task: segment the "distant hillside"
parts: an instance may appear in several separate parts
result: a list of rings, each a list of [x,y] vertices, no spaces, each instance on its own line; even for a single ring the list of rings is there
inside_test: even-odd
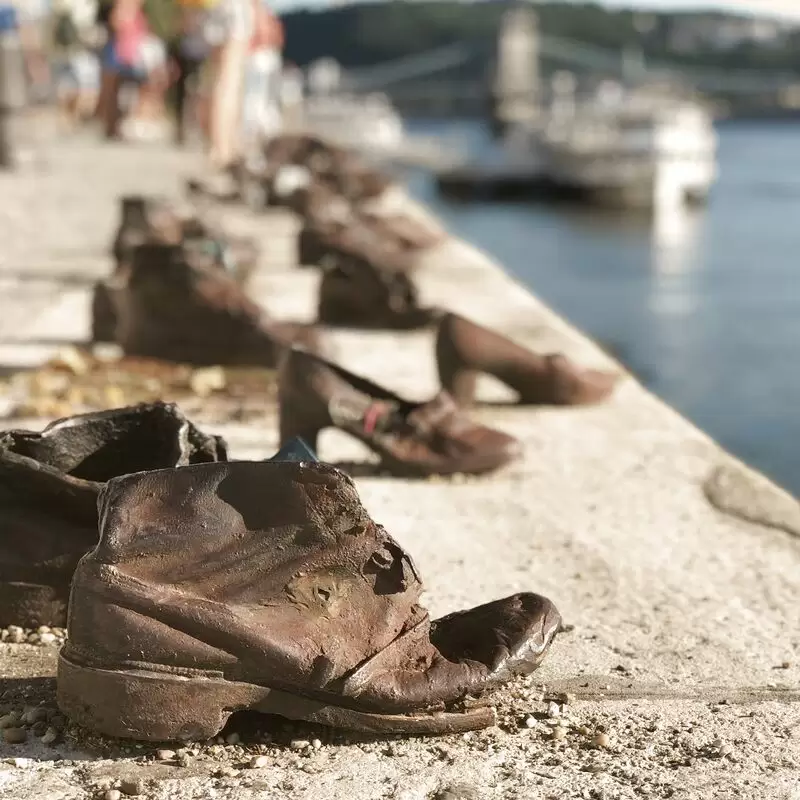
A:
[[[283,16],[287,34],[286,59],[302,65],[322,56],[331,56],[347,66],[366,66],[419,53],[466,39],[491,43],[500,18],[509,3],[492,0],[469,3],[442,0],[415,2],[394,1],[353,5],[314,11],[296,11]],[[644,36],[637,31],[634,13],[628,10],[612,10],[592,4],[542,2],[535,5],[543,33],[577,40],[600,47],[619,50],[626,44],[641,40],[647,56],[660,60],[720,67],[800,71],[800,32],[789,32],[778,41],[747,42],[723,48],[704,46],[702,38],[687,47],[677,47],[677,29],[711,31],[738,18],[723,14],[648,14],[652,26]]]

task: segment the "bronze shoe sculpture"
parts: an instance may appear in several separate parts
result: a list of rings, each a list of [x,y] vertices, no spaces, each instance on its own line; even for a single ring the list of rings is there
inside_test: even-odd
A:
[[[436,343],[437,366],[442,386],[464,407],[474,402],[476,376],[481,373],[492,375],[518,393],[520,404],[579,405],[600,403],[611,395],[619,375],[607,371],[581,368],[561,354],[541,355],[522,347],[506,337],[456,314],[449,313],[440,320]]]
[[[166,201],[142,196],[126,196],[121,199],[121,218],[112,249],[116,266],[110,278],[96,283],[93,292],[91,315],[91,342],[114,342],[117,322],[113,297],[125,284],[129,276],[135,250],[145,244],[182,245],[205,256],[209,264],[227,272],[243,287],[247,285],[258,264],[260,252],[254,240],[248,237],[233,237],[225,234],[220,228],[198,214],[182,215]]]
[[[302,265],[321,266],[338,266],[346,261],[362,264],[368,268],[393,272],[412,272],[417,263],[416,251],[402,244],[398,238],[385,233],[376,225],[368,225],[356,216],[345,222],[317,222],[307,224],[301,232],[298,241],[298,263]]]
[[[232,277],[214,266],[209,260],[180,246],[142,245],[135,252],[129,277],[123,289],[114,295],[117,319],[116,339],[126,355],[146,357],[197,365],[252,366],[275,367],[280,349],[295,341],[314,348],[319,344],[315,332],[311,327],[271,321],[258,305],[251,301]]]
[[[174,405],[157,403],[75,416],[52,423],[40,433],[12,429],[0,435],[0,625],[16,624],[26,627],[64,624],[71,578],[77,561],[97,543],[97,497],[106,480],[126,473],[205,462],[227,460],[225,441],[202,433]]]
[[[400,330],[408,330],[423,327],[435,321],[441,313],[437,308],[420,307],[415,284],[407,273],[372,269],[365,265],[346,261],[342,264],[325,270],[319,286],[318,321],[324,325],[358,328]]]
[[[422,583],[411,557],[365,511],[350,477],[321,463],[278,461],[202,465],[123,476],[108,483],[100,499],[100,542],[78,565],[73,581],[67,642],[58,659],[58,704],[71,721],[106,735],[154,741],[201,740],[217,735],[232,712],[245,709],[375,734],[442,734],[486,727],[496,720],[491,705],[464,701],[506,683],[513,675],[531,673],[540,663],[560,626],[560,616],[548,598],[525,592],[433,621],[419,603]]]
[[[319,431],[333,426],[361,441],[381,457],[382,466],[393,474],[415,476],[489,473],[521,457],[521,443],[507,434],[473,422],[458,408],[446,392],[441,392],[428,402],[411,402],[316,355],[293,348],[286,351],[279,368],[279,392],[280,438],[283,443],[299,435],[316,451]]]

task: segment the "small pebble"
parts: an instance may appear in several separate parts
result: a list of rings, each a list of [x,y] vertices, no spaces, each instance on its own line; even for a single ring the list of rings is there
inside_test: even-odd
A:
[[[34,735],[38,737],[42,737],[48,729],[48,725],[46,721],[41,720],[31,725],[31,731]]]
[[[122,794],[119,789],[110,789],[105,792],[103,796],[103,800],[121,800]]]
[[[144,790],[143,780],[138,779],[132,780],[123,780],[120,785],[120,789],[123,794],[130,796],[137,796],[143,794]]]
[[[268,766],[269,762],[269,758],[265,755],[261,755],[252,758],[247,766],[251,769],[260,769]]]
[[[296,750],[304,750],[310,746],[310,741],[301,739],[296,739],[291,741],[290,745],[291,749]]]
[[[166,749],[161,749],[156,752],[156,758],[161,761],[168,761],[172,760],[176,758],[176,754],[174,751]]]
[[[237,732],[233,732],[225,737],[225,742],[230,745],[236,745],[240,743],[240,736]]]
[[[322,743],[320,739],[316,738],[314,739],[313,739],[311,743],[312,747],[316,750],[320,750],[322,747]]]
[[[58,638],[54,633],[49,632],[39,634],[39,644],[47,646],[54,644],[58,642]]]
[[[551,738],[557,741],[565,739],[567,735],[566,727],[558,725],[552,728],[551,733]]]
[[[611,744],[608,734],[602,732],[598,732],[592,739],[592,743],[595,747],[605,749],[609,748]]]
[[[35,707],[26,710],[22,717],[22,723],[31,725],[41,721],[45,721],[47,719],[48,713],[47,709],[42,707]]]
[[[561,709],[559,705],[555,702],[550,701],[547,705],[547,716],[551,718],[556,718],[561,716]]]
[[[40,634],[44,634],[49,633],[51,632],[51,628],[49,626],[43,625],[37,628],[37,632]]]
[[[25,742],[27,739],[27,731],[23,728],[8,727],[3,730],[3,737],[4,741],[9,744],[19,744]]]
[[[20,721],[19,715],[15,712],[11,712],[1,717],[0,718],[0,729],[4,729],[13,727],[17,726]]]
[[[537,724],[537,720],[533,716],[529,716],[525,719],[524,723],[527,728],[535,728]]]
[[[10,760],[13,766],[17,768],[24,768],[31,765],[33,761],[32,759],[15,757]]]
[[[59,732],[52,727],[48,727],[41,739],[41,742],[46,745],[50,745],[56,742],[59,737]]]
[[[26,638],[24,631],[20,629],[12,632],[9,628],[8,642],[17,644],[25,642]]]

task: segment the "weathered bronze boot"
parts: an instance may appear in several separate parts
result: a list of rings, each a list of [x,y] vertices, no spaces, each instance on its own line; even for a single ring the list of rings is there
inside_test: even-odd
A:
[[[115,294],[117,321],[116,340],[127,355],[140,356],[198,365],[254,366],[275,367],[280,349],[295,341],[314,348],[318,343],[313,328],[269,320],[260,307],[249,299],[234,279],[199,255],[179,246],[145,245],[136,249],[130,275],[124,288]]]
[[[137,195],[120,197],[120,221],[112,245],[112,252],[117,269],[129,263],[133,250],[141,244],[150,243],[179,244],[183,237],[183,222],[170,202],[162,198]]]
[[[363,264],[345,262],[339,266],[324,270],[319,290],[318,321],[325,325],[360,328],[408,330],[423,327],[435,321],[442,312],[435,308],[426,308],[419,305],[416,288],[410,276],[403,272],[393,272],[373,269]]]
[[[448,394],[443,391],[427,402],[411,402],[320,357],[292,348],[283,357],[279,370],[279,402],[281,443],[299,435],[316,451],[319,432],[328,427],[336,427],[364,443],[381,457],[383,467],[394,474],[418,476],[461,473],[480,474],[493,471],[519,458],[521,454],[521,443],[509,435],[474,422],[458,409]]]
[[[349,262],[362,264],[371,269],[396,273],[413,271],[417,263],[416,251],[402,244],[398,237],[390,235],[376,225],[367,225],[362,218],[354,217],[344,223],[321,221],[307,224],[300,233],[298,247],[298,261],[301,265],[336,266]]]
[[[27,627],[64,624],[70,583],[77,560],[97,543],[97,498],[103,484],[113,477],[131,472],[227,459],[224,440],[201,433],[174,405],[157,403],[75,416],[52,423],[42,433],[14,430],[0,434],[0,625],[16,624]]]
[[[225,234],[220,228],[198,213],[182,214],[167,201],[139,196],[129,196],[121,198],[121,219],[112,250],[115,258],[115,269],[110,278],[96,283],[93,291],[91,337],[92,342],[114,342],[116,338],[116,317],[114,296],[125,286],[131,271],[131,266],[136,249],[144,244],[182,245],[190,252],[199,254],[209,265],[227,272],[243,287],[247,285],[258,264],[260,252],[254,240],[248,237],[233,237]]]
[[[72,721],[107,735],[157,741],[206,739],[218,733],[232,712],[245,709],[370,733],[451,733],[492,725],[495,717],[489,701],[462,703],[508,681],[515,674],[528,674],[540,664],[561,623],[553,603],[537,594],[522,593],[433,621],[419,602],[423,584],[410,557],[366,512],[349,477],[329,466],[311,462],[275,461],[202,465],[130,475],[110,481],[100,496],[100,544],[79,563],[73,581],[67,642],[59,657],[58,704]]]
[[[601,370],[580,368],[563,355],[543,355],[535,353],[515,343],[506,337],[450,312],[441,320],[436,341],[437,365],[442,386],[462,405],[469,405],[474,401],[476,377],[480,372],[492,375],[516,391],[522,404],[577,405],[599,403],[611,395],[619,375]]]

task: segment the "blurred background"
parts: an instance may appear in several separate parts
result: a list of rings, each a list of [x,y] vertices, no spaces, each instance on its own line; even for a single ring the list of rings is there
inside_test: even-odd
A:
[[[800,212],[800,7],[787,0],[717,3],[608,2],[394,2],[275,3],[267,9],[279,18],[278,33],[253,44],[245,82],[243,130],[251,143],[291,127],[306,127],[390,163],[450,230],[489,252],[516,278],[618,357],[642,382],[732,451],[796,493],[800,492],[798,344],[800,340],[800,297],[796,275]],[[47,118],[56,137],[95,137],[141,146],[202,147],[209,125],[207,51],[192,24],[214,3],[146,0],[147,45],[135,78],[108,58],[110,4],[86,0],[0,0],[0,164],[15,170],[36,159],[36,142]]]

